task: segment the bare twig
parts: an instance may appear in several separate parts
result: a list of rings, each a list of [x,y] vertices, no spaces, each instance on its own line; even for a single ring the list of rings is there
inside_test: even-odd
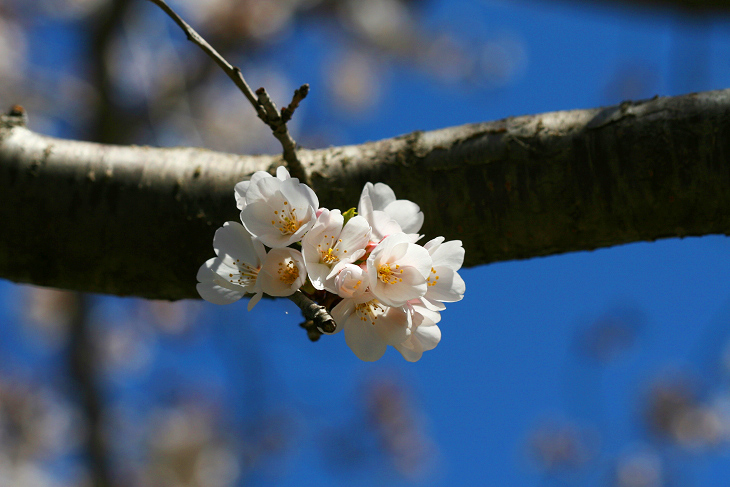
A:
[[[296,152],[296,143],[289,133],[286,123],[291,117],[285,119],[278,111],[264,88],[260,88],[254,93],[245,80],[239,68],[231,65],[204,39],[162,0],[148,0],[158,6],[174,20],[185,33],[189,40],[200,47],[206,54],[214,60],[240,89],[256,111],[258,117],[271,128],[273,134],[282,145],[283,149],[283,157],[292,176],[307,184],[312,184]],[[304,85],[296,91],[292,103],[284,110],[293,112],[300,100],[305,97],[309,85]],[[304,86],[307,87],[301,95]]]
[[[281,118],[285,123],[289,121],[292,117],[295,111],[298,107],[300,102],[308,95],[309,91],[309,84],[305,84],[298,88],[295,92],[291,102],[288,106],[281,109]]]
[[[297,178],[306,184],[312,185],[296,152],[296,143],[289,133],[286,123],[280,115],[276,106],[264,88],[263,87],[256,90],[258,101],[268,116],[264,121],[272,130],[273,135],[279,140],[283,148],[283,157],[287,164],[291,176]]]
[[[169,17],[173,19],[184,32],[189,40],[200,47],[208,56],[212,58],[240,89],[256,111],[258,116],[264,120],[266,116],[256,97],[244,78],[239,68],[233,66],[229,63],[206,41],[173,10],[168,6],[164,0],[148,0],[161,8]]]
[[[301,309],[305,319],[312,321],[312,326],[321,332],[328,333],[333,333],[336,329],[336,324],[324,306],[319,305],[310,299],[299,290],[288,298],[292,301]]]

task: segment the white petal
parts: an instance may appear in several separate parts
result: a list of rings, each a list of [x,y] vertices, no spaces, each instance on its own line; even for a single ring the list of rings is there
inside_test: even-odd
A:
[[[244,288],[232,284],[218,274],[219,269],[223,268],[226,269],[219,258],[212,258],[205,262],[199,269],[197,275],[197,280],[200,281],[196,286],[196,288],[203,299],[216,304],[229,304],[238,300],[242,297],[245,292]]]
[[[352,314],[357,301],[353,299],[344,299],[331,310],[330,314],[334,320],[337,326],[333,334],[340,332],[344,327],[347,320]]]
[[[441,332],[439,326],[435,325],[426,326],[422,325],[417,327],[413,333],[414,339],[418,341],[421,349],[425,351],[434,349],[439,343],[441,339]]]
[[[330,267],[328,265],[319,263],[313,263],[309,262],[306,267],[311,282],[315,289],[321,290],[325,289],[325,283],[327,282],[330,271]]]
[[[345,339],[347,344],[355,354],[359,358],[364,361],[375,361],[381,358],[385,352],[387,347],[375,330],[374,326],[368,322],[360,321],[356,315],[351,315],[345,323]]]
[[[439,236],[429,241],[425,244],[423,246],[433,255],[433,251],[437,248],[443,243],[445,239],[443,236]]]
[[[234,193],[238,209],[241,210],[246,206],[246,201],[245,196],[248,188],[250,184],[250,181],[241,181],[234,186]]]
[[[255,305],[259,302],[263,295],[263,291],[260,291],[250,298],[249,301],[247,308],[248,311],[251,311]]]
[[[395,193],[393,191],[389,186],[383,183],[377,183],[373,185],[370,183],[366,183],[363,193],[367,189],[374,210],[384,210],[390,204],[396,201]]]
[[[411,318],[409,313],[401,307],[390,307],[385,313],[380,315],[375,321],[375,329],[385,344],[394,346],[403,342],[408,339],[411,333]]]
[[[375,286],[372,285],[373,278],[370,274],[371,283],[371,291],[380,301],[388,306],[396,307],[405,305],[410,300],[418,298],[425,295],[427,291],[427,286],[425,280],[415,269],[409,268],[403,268],[403,273],[398,275],[404,281],[392,284],[387,284],[378,279],[376,274],[375,278],[376,280]]]
[[[360,296],[364,293],[368,286],[368,282],[367,275],[361,267],[351,264],[345,264],[336,266],[338,270],[334,280],[334,292],[344,298],[352,298]]]
[[[258,278],[263,292],[272,296],[288,296],[294,293],[303,284],[306,277],[306,270],[301,253],[293,249],[287,248],[275,248],[268,253],[266,259],[262,265]]]
[[[217,256],[221,258],[228,266],[235,267],[237,259],[238,260],[254,267],[260,266],[256,245],[252,240],[252,236],[240,223],[234,222],[226,222],[223,226],[216,231],[213,241],[213,246]]]
[[[427,299],[443,302],[456,302],[462,299],[465,292],[465,283],[458,273],[447,267],[440,266],[433,269],[437,272],[432,273],[430,279],[431,283],[428,287],[426,295]],[[434,276],[438,277],[437,281]]]
[[[395,347],[407,361],[412,362],[417,362],[422,356],[423,350],[419,349],[417,350],[406,348],[405,344],[401,344],[395,346]]]
[[[243,289],[235,290],[222,285],[222,282],[218,283],[210,281],[201,282],[196,285],[196,289],[202,298],[211,303],[221,305],[230,304],[240,299],[244,294]]]
[[[259,201],[266,201],[270,199],[279,192],[280,189],[283,182],[277,178],[272,177],[271,175],[264,171],[258,171],[251,177],[250,184],[246,192],[246,198],[247,204]]]
[[[383,211],[374,211],[369,215],[368,222],[370,223],[372,230],[372,237],[376,242],[388,236],[402,232],[400,225]]]
[[[400,266],[409,266],[418,270],[425,279],[430,273],[432,265],[432,260],[430,255],[426,249],[416,244],[409,244],[406,254],[399,261]]]
[[[371,221],[371,217],[374,210],[371,199],[369,195],[369,187],[368,185],[372,186],[372,183],[367,183],[363,189],[359,202],[358,201],[357,213],[365,218],[369,221]]]
[[[416,204],[408,200],[396,200],[386,206],[384,210],[387,214],[401,226],[403,232],[408,233],[415,233],[419,231],[423,223],[424,218],[424,214],[420,211],[420,207]]]
[[[365,218],[359,215],[350,219],[344,226],[339,233],[340,244],[338,246],[338,256],[343,259],[351,256],[354,252],[365,248],[370,240],[371,231],[370,226]]]
[[[280,210],[275,210],[268,202],[262,201],[258,201],[253,203],[249,203],[241,212],[241,218],[246,229],[257,238],[265,245],[272,248],[286,247],[295,241],[296,236],[291,236],[294,234],[283,234],[278,227],[278,216],[273,212]]]
[[[281,184],[280,190],[282,194],[294,208],[301,209],[305,208],[308,206],[312,207],[315,211],[319,208],[319,202],[315,193],[307,185],[298,182],[298,179],[294,178],[283,181]]]
[[[460,240],[453,240],[442,244],[430,251],[433,261],[433,266],[446,266],[455,271],[459,270],[463,263],[465,251]]]
[[[287,169],[283,166],[278,166],[276,172],[276,177],[281,180],[283,181],[290,178],[290,174]]]

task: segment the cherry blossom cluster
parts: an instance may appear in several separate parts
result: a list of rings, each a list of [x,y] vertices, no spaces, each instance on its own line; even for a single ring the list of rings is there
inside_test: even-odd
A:
[[[204,263],[197,273],[197,289],[202,298],[216,304],[230,304],[246,294],[253,294],[247,307],[250,311],[265,293],[271,296],[289,296],[299,290],[321,303],[326,303],[337,326],[335,333],[344,330],[346,343],[359,358],[366,361],[378,361],[389,345],[395,347],[407,361],[419,361],[424,351],[434,349],[442,337],[438,324],[445,303],[462,300],[466,287],[458,272],[465,258],[462,243],[438,237],[422,245],[416,244],[424,217],[417,204],[407,200],[398,200],[390,187],[382,183],[367,183],[362,192],[356,212],[322,208],[313,190],[290,175],[284,167],[278,167],[275,177],[264,171],[257,172],[248,180],[235,185],[235,196],[242,223],[227,222],[215,232],[213,246],[217,256]]]

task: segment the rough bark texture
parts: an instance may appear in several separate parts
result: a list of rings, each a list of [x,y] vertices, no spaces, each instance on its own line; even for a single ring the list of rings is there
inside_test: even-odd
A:
[[[730,232],[730,89],[671,98],[661,98],[600,109],[564,111],[418,133],[360,145],[299,152],[322,206],[345,209],[356,205],[364,182],[388,182],[399,197],[417,201],[427,217],[422,232],[430,238],[440,235],[465,242],[467,266],[581,250],[657,238]],[[53,139],[7,123],[0,130],[0,278],[76,290],[169,299],[196,298],[195,275],[200,264],[213,255],[212,235],[224,221],[238,219],[232,187],[258,169],[271,169],[281,162],[280,156],[239,156],[200,149],[117,146]]]

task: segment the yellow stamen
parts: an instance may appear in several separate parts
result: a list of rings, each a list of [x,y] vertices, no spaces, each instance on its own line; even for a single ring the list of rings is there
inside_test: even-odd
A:
[[[396,275],[404,273],[403,272],[399,265],[395,265],[395,269],[391,268],[391,264],[381,264],[378,269],[378,277],[383,283],[388,284],[394,284],[402,282],[402,278],[401,278]]]

